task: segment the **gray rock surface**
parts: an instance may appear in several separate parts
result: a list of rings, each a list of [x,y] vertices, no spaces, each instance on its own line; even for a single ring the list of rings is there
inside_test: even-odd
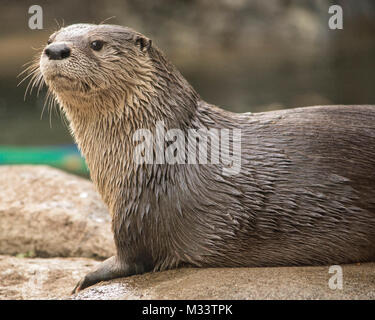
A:
[[[27,256],[54,257],[85,257],[104,258],[114,255],[114,244],[110,224],[110,216],[91,182],[85,179],[45,166],[0,166],[0,254],[6,254],[10,255],[23,254]]]

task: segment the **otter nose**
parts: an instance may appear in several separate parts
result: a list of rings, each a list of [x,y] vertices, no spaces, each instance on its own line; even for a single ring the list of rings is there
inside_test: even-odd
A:
[[[66,44],[62,43],[57,43],[53,44],[50,44],[44,51],[44,52],[50,60],[61,60],[69,57],[70,55],[71,50],[70,49]]]

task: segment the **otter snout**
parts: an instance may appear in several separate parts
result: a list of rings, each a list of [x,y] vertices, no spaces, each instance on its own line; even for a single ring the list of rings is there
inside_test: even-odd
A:
[[[52,43],[45,48],[44,53],[49,59],[50,60],[61,60],[69,57],[71,53],[71,51],[69,47],[64,43]]]

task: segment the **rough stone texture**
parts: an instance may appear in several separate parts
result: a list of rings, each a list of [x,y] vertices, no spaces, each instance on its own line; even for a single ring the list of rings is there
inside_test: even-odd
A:
[[[158,273],[151,273],[103,282],[86,289],[75,295],[70,294],[77,281],[99,262],[84,258],[60,258],[36,259],[0,256],[0,299],[375,299],[375,263],[369,263],[357,265],[343,265],[343,290],[329,290],[328,282],[332,274],[328,274],[329,266],[315,267],[255,268],[229,268],[203,269],[189,268],[172,270]]]
[[[102,283],[82,291],[72,298],[77,299],[375,299],[375,263],[369,263],[358,265],[343,265],[343,289],[330,290],[328,282],[333,275],[328,273],[329,266],[315,267],[254,268],[226,268],[204,269],[179,269],[124,278]]]
[[[99,262],[91,259],[83,258],[50,258],[46,259],[40,258],[31,259],[29,258],[19,258],[7,256],[0,256],[0,300],[21,299],[66,299],[70,297],[70,294],[77,282],[82,277]]]
[[[44,257],[71,257],[75,256],[86,257],[105,258],[113,255],[115,251],[112,232],[110,226],[110,216],[91,182],[82,178],[45,166],[0,166],[0,254],[28,254]]]

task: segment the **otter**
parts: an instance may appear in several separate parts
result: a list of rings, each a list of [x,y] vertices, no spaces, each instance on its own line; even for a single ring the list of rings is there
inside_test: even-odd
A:
[[[116,254],[102,263],[78,283],[73,292],[77,292],[100,281],[183,266],[210,267],[253,267],[340,264],[375,260],[375,105],[346,105],[306,107],[252,114],[238,114],[223,110],[204,101],[175,67],[147,37],[129,28],[115,25],[76,24],[60,29],[51,36],[41,55],[39,64],[34,71],[34,80],[44,81],[69,121],[71,131],[87,163],[92,180],[111,214]],[[166,129],[178,129],[185,133],[188,129],[241,129],[240,171],[234,174],[224,174],[226,163],[136,163],[134,156],[136,145],[134,135],[139,128],[154,131],[157,121],[163,121]]]

